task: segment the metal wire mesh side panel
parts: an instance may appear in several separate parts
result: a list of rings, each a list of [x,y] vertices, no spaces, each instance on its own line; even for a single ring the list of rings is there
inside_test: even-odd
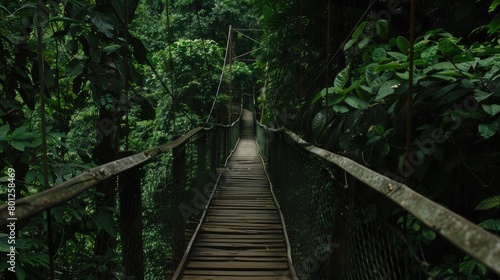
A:
[[[335,193],[338,212],[335,213],[333,233],[333,242],[340,245],[337,248],[337,260],[332,262],[336,269],[332,273],[344,279],[426,279],[426,274],[422,267],[420,257],[416,252],[412,252],[408,245],[394,214],[396,207],[392,202],[357,182],[348,178],[341,189],[336,189]]]
[[[144,257],[145,279],[150,279],[154,276],[164,277],[170,274],[174,267],[172,256],[172,215],[171,206],[172,202],[171,193],[171,187],[167,184],[173,179],[172,168],[172,156],[170,152],[169,154],[159,156],[154,162],[145,166],[144,168],[147,180],[143,182],[143,219],[144,223],[143,228]]]
[[[293,264],[300,279],[426,279],[426,273],[422,266],[423,262],[417,252],[409,246],[401,232],[400,218],[403,214],[386,198],[358,182],[343,171],[334,167],[326,161],[308,153],[284,135],[271,133],[258,128],[257,135],[260,150],[267,160],[269,173],[284,216],[291,245]]]
[[[292,258],[297,276],[301,279],[324,279],[328,273],[328,260],[334,246],[331,240],[331,229],[333,201],[333,186],[327,179],[323,170],[314,165],[309,158],[299,153],[294,148],[283,143],[281,136],[275,135],[270,142],[269,150],[269,161],[271,177],[275,191],[278,195],[279,204],[283,213],[290,242]]]
[[[217,176],[211,170],[211,151],[210,147],[211,131],[201,131],[186,143],[174,149],[172,153],[166,155],[147,168],[151,168],[149,177],[150,181],[145,186],[143,198],[144,228],[143,232],[145,257],[145,279],[169,279],[173,274],[199,221],[202,212],[207,202]]]

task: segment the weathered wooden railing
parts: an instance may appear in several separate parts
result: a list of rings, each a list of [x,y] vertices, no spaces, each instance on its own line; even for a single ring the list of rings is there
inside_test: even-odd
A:
[[[239,139],[240,131],[240,118],[230,125],[217,125],[210,128],[197,127],[171,142],[137,153],[123,153],[121,159],[90,169],[61,184],[39,193],[16,200],[15,205],[15,216],[10,216],[7,204],[0,206],[0,224],[4,226],[15,217],[18,226],[17,231],[19,244],[28,233],[23,231],[23,225],[36,220],[43,225],[43,211],[50,208],[52,213],[60,213],[64,215],[74,207],[84,207],[89,213],[77,218],[68,216],[68,221],[62,231],[57,231],[54,244],[56,270],[60,279],[85,279],[86,275],[101,275],[101,278],[112,279],[168,279],[183,255],[192,232],[198,222],[218,175],[217,168],[222,166]],[[102,180],[117,180],[117,207],[96,209],[94,197],[103,196],[95,190]],[[114,243],[105,245],[115,254],[95,257],[94,241],[100,231],[107,231]],[[68,252],[69,244],[80,244],[79,252]],[[18,248],[18,254],[23,254],[23,248]]]
[[[457,252],[457,248],[462,251],[462,257],[469,255],[490,269],[489,274],[500,274],[500,238],[444,207],[415,192],[407,186],[375,172],[350,159],[330,152],[306,142],[287,129],[272,130],[258,123],[256,131],[256,136],[261,154],[266,160],[274,190],[277,195],[285,220],[292,247],[292,257],[299,279],[433,279],[443,265],[442,255],[446,252]],[[451,246],[445,239],[456,246]],[[406,220],[406,226],[401,225]]]

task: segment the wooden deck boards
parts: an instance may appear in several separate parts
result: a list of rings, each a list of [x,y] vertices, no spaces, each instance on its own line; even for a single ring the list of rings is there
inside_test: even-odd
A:
[[[257,145],[253,137],[253,123],[251,113],[247,111],[243,117],[243,132],[238,146],[234,152],[222,174],[221,180],[196,239],[191,249],[190,255],[181,279],[226,279],[237,280],[292,279],[287,257],[287,247],[279,213],[271,193],[268,180],[258,153]]]

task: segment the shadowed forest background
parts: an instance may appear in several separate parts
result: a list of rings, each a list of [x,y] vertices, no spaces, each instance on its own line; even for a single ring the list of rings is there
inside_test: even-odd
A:
[[[182,0],[10,1],[0,2],[0,171],[0,182],[8,183],[7,168],[16,169],[16,198],[31,195],[63,182],[85,170],[118,159],[128,151],[142,151],[169,141],[196,127],[230,123],[229,105],[239,103],[243,94],[254,95],[256,102],[256,112],[263,124],[273,128],[286,127],[318,146],[347,157],[391,178],[406,183],[418,192],[497,234],[500,230],[500,20],[500,0],[418,1],[416,14],[411,122],[407,122],[408,108],[410,37],[410,1],[268,0]],[[116,228],[118,207],[114,183],[107,183],[50,211],[50,241],[48,237],[47,214],[19,222],[16,248],[18,255],[16,279],[48,279],[49,257],[54,257],[57,279],[110,279],[121,275],[115,271],[120,261],[120,236]],[[411,229],[410,244],[432,256],[424,266],[435,279],[493,279],[481,263],[446,245],[430,230],[423,230],[416,219],[400,216],[401,224]],[[166,170],[157,162],[144,171],[148,184],[143,191],[152,193],[165,184]],[[171,258],[171,248],[164,243],[161,254],[146,247],[148,280],[169,272],[155,270],[155,262]],[[152,213],[163,202],[145,199],[143,205],[145,224],[153,225]],[[0,251],[8,253],[7,233],[0,233]],[[7,188],[0,188],[0,201],[7,201]],[[226,51],[228,45],[234,58],[229,67]],[[228,32],[231,25],[233,40],[228,44]],[[49,252],[47,242],[53,242],[56,249]],[[156,230],[145,237],[155,241]],[[1,261],[0,270],[7,268],[8,263]]]

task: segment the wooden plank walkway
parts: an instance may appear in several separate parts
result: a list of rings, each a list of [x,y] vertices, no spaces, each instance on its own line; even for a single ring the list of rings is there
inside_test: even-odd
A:
[[[253,132],[253,115],[248,111],[244,111],[241,138],[238,146],[229,160],[200,229],[193,245],[181,279],[226,279],[236,280],[293,279],[287,256],[287,246],[280,216],[271,192],[269,182],[259,155]]]

